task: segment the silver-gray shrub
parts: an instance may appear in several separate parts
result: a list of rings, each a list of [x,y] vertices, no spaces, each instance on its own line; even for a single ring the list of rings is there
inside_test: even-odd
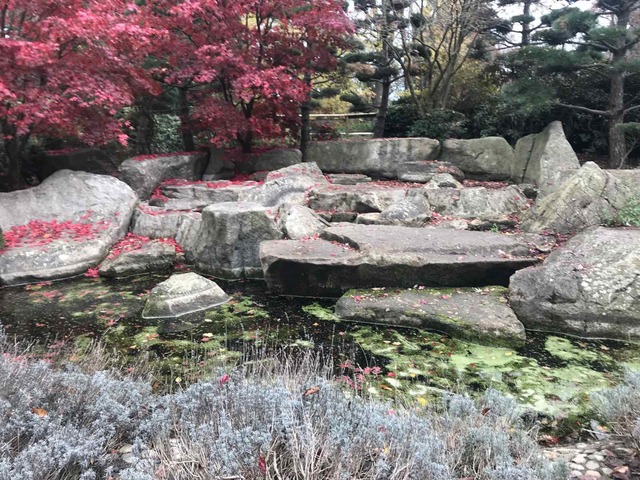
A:
[[[640,371],[627,371],[623,382],[615,387],[595,393],[591,397],[594,409],[612,429],[614,433],[621,437],[640,452]]]
[[[95,479],[111,477],[123,480],[244,478],[249,479],[387,479],[446,480],[469,476],[483,480],[558,480],[566,477],[563,467],[545,462],[533,438],[535,433],[522,423],[515,402],[489,390],[479,402],[460,395],[447,396],[440,411],[396,406],[350,393],[331,379],[327,369],[317,361],[301,358],[270,362],[271,368],[231,372],[230,381],[202,381],[172,394],[153,394],[148,382],[119,376],[113,372],[85,372],[78,368],[60,369],[7,355],[0,357],[0,480]],[[125,444],[132,444],[133,465],[125,465],[117,450]],[[320,387],[317,393],[306,396],[301,395],[310,386]]]

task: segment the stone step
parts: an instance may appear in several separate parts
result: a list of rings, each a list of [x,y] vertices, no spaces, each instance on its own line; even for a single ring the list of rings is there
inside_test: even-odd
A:
[[[351,288],[390,287],[410,287],[416,284],[432,287],[448,286],[453,287],[499,285],[507,286],[510,276],[518,270],[538,263],[538,248],[548,249],[541,237],[528,235],[504,235],[487,232],[456,231],[436,228],[414,228],[397,226],[357,225],[329,227],[321,234],[321,238],[292,241],[266,241],[261,244],[260,256],[266,281],[271,291],[278,294],[300,296],[339,296]]]
[[[336,303],[336,314],[341,320],[399,326],[425,328],[442,332],[457,338],[479,343],[511,345],[521,342],[525,339],[525,328],[507,304],[507,288],[497,287],[453,289],[429,289],[422,286],[406,290],[386,289],[350,290]]]

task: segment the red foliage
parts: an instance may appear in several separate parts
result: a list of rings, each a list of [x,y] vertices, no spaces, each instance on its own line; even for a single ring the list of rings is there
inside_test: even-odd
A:
[[[162,189],[159,185],[152,193],[149,200],[158,200],[162,202],[166,202],[170,199],[162,193]]]
[[[59,222],[55,219],[49,222],[37,220],[32,221],[25,225],[13,227],[4,233],[5,243],[5,248],[1,252],[13,248],[28,246],[37,247],[46,245],[56,240],[62,239],[73,241],[81,241],[94,239],[97,234],[109,227],[110,223],[107,221],[101,221],[94,223],[75,223],[71,221]]]
[[[296,0],[235,0],[231,3],[212,0],[187,1],[177,0],[158,0],[155,6],[157,26],[173,33],[155,55],[167,61],[154,71],[166,84],[188,89],[195,105],[194,118],[196,124],[213,135],[212,142],[218,144],[237,138],[249,143],[253,137],[268,138],[284,137],[288,128],[294,128],[299,123],[298,106],[308,99],[309,86],[304,79],[305,73],[312,75],[335,65],[334,49],[345,44],[346,34],[353,29],[340,0],[322,0],[311,2]]]
[[[163,157],[172,157],[177,156],[196,155],[202,152],[176,152],[174,153],[169,153],[155,154],[139,155],[132,158],[132,160],[137,161],[142,161],[151,160]]]
[[[129,233],[127,235],[113,246],[107,258],[112,259],[117,257],[123,253],[129,252],[141,249],[141,248],[152,240],[148,237]],[[162,238],[154,240],[166,244],[173,246],[177,254],[178,253],[182,253],[182,249],[178,243],[172,238]]]
[[[238,174],[229,180],[207,181],[198,180],[172,179],[165,180],[152,195],[156,194],[163,196],[161,192],[162,186],[180,186],[201,185],[211,189],[223,188],[233,186],[257,186],[264,182],[257,182],[259,181],[250,180],[251,174]]]
[[[132,103],[136,95],[145,92],[159,92],[159,86],[138,66],[149,53],[152,40],[160,38],[164,33],[145,25],[143,8],[128,0],[12,0],[3,4],[0,44],[0,119],[4,126],[0,133],[0,140],[13,147],[8,150],[14,153],[32,134],[44,134],[56,137],[73,136],[90,145],[118,139],[126,144],[128,124],[117,117],[118,110]]]
[[[497,189],[506,188],[510,184],[506,182],[492,181],[484,181],[468,180],[464,180],[463,183],[464,187],[484,187],[488,189]]]
[[[88,278],[98,278],[99,276],[99,272],[97,267],[93,268],[89,268],[86,273],[83,275]]]

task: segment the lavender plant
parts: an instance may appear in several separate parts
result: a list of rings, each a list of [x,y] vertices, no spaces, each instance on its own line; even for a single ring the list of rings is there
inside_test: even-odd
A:
[[[613,430],[618,435],[640,452],[640,372],[636,371],[627,371],[623,382],[617,386],[610,389],[604,390],[592,395],[592,401],[595,409],[602,418]]]
[[[112,372],[77,367],[57,368],[8,352],[0,358],[0,480],[91,479],[109,478],[122,480],[243,478],[248,479],[398,479],[443,480],[471,477],[483,480],[559,480],[567,477],[563,466],[546,462],[534,441],[535,432],[522,423],[516,403],[491,390],[478,403],[459,395],[447,396],[440,411],[394,407],[387,403],[345,392],[344,386],[331,380],[331,368],[313,355],[267,361],[195,384],[171,394],[153,394],[149,381]],[[132,446],[126,464],[118,451],[125,444]]]

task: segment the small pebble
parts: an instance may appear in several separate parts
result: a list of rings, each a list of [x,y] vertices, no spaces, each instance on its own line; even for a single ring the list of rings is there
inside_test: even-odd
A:
[[[572,463],[581,464],[582,464],[586,463],[586,458],[582,455],[577,455],[572,458]]]
[[[127,445],[123,445],[118,451],[120,454],[124,454],[131,453],[133,449],[133,446],[129,444],[125,444]]]
[[[575,470],[573,471],[571,471],[570,474],[569,478],[573,479],[577,479],[581,477],[582,476],[582,472]]]
[[[598,472],[593,470],[589,470],[585,472],[584,477],[587,478],[601,478],[601,474]]]
[[[585,470],[585,467],[579,464],[571,463],[569,463],[568,466],[573,470],[581,471]]]
[[[597,461],[603,461],[605,457],[604,456],[600,454],[595,453],[589,455],[588,458]]]
[[[603,467],[601,470],[601,471],[603,474],[608,476],[609,475],[614,472],[613,471],[613,470],[607,467]]]
[[[598,470],[600,467],[600,465],[596,462],[592,460],[591,460],[587,462],[586,463],[585,467],[586,465],[587,470],[593,471],[594,470]]]
[[[133,454],[129,453],[123,455],[122,459],[125,463],[129,464],[133,464],[136,462],[136,458]]]

